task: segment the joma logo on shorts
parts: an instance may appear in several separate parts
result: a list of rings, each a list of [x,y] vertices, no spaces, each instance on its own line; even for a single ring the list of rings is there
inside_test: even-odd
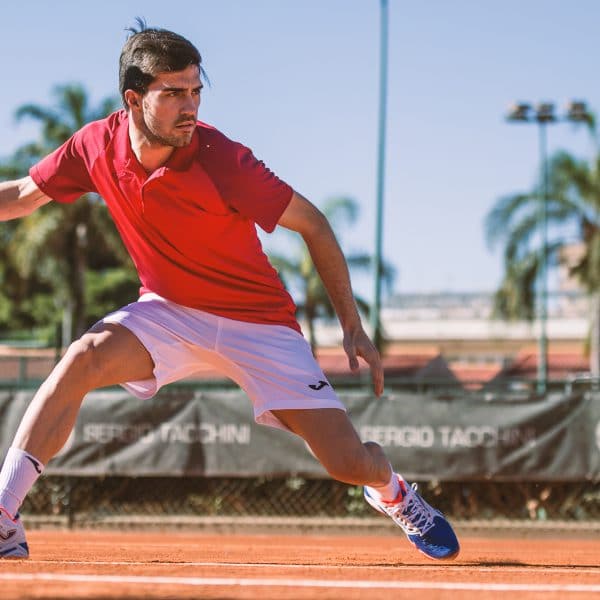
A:
[[[318,391],[322,389],[324,387],[330,385],[325,381],[321,380],[316,384],[309,384],[308,387],[314,390]]]

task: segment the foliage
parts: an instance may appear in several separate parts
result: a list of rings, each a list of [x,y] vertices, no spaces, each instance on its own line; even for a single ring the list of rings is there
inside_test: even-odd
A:
[[[117,308],[125,305],[135,300],[138,296],[139,283],[133,265],[124,267],[116,267],[100,271],[88,270],[86,274],[85,284],[86,296],[86,321],[91,324],[97,321]]]
[[[71,338],[75,337],[108,312],[135,299],[139,283],[135,271],[101,198],[93,194],[88,194],[71,204],[50,203],[23,219],[0,223],[0,331],[23,334],[25,330],[38,331],[44,326],[45,338],[52,339],[63,318],[72,323]],[[91,107],[87,91],[79,84],[68,84],[55,87],[53,106],[27,104],[16,110],[17,119],[32,119],[40,125],[40,138],[18,148],[11,157],[0,163],[0,178],[13,179],[25,176],[30,167],[63,143],[88,122],[102,118],[118,107],[117,98],[107,98],[95,107]],[[293,252],[272,255],[271,259],[286,284],[300,287],[302,300],[298,303],[299,314],[307,319],[311,344],[315,346],[314,321],[319,318],[333,318],[334,310],[307,250],[297,236],[288,231]],[[359,207],[352,198],[331,198],[325,205],[324,212],[336,230],[356,222]],[[346,256],[350,269],[368,272],[372,264],[370,255],[358,252]],[[390,287],[394,277],[393,267],[383,263],[381,276]],[[366,315],[369,311],[369,303],[356,295],[357,306]]]
[[[13,328],[32,327],[44,322],[58,323],[61,319],[63,310],[71,314],[69,320],[73,323],[72,338],[80,334],[90,325],[89,317],[98,311],[86,308],[85,278],[90,267],[98,271],[115,268],[125,268],[132,283],[136,278],[124,248],[103,202],[97,195],[88,194],[71,204],[50,203],[26,218],[0,224],[0,250],[5,266],[2,276],[14,304],[11,316]],[[30,103],[21,107],[16,112],[17,119],[32,119],[40,124],[40,138],[21,147],[6,161],[0,165],[0,176],[12,179],[26,175],[30,167],[63,143],[88,122],[102,118],[117,108],[119,102],[114,98],[106,98],[96,107],[91,107],[87,93],[79,84],[57,86],[54,91],[55,103],[51,108]],[[0,311],[0,325],[10,325],[6,321]]]
[[[549,236],[546,257],[548,266],[555,266],[561,261],[561,250],[576,243],[583,244],[583,253],[576,263],[570,266],[570,272],[588,292],[593,293],[600,283],[600,155],[592,162],[577,159],[563,151],[555,154],[549,162],[548,196],[546,201]],[[534,308],[536,283],[540,272],[542,253],[539,240],[540,214],[542,191],[538,184],[532,192],[515,194],[500,198],[486,218],[486,229],[488,241],[492,245],[502,241],[504,245],[504,277],[496,296],[495,307],[498,315],[507,318],[533,318],[535,314]]]
[[[269,253],[269,257],[287,288],[294,287],[299,293],[296,303],[299,317],[304,317],[308,329],[307,334],[309,342],[314,351],[317,345],[315,325],[317,319],[331,319],[335,317],[335,312],[325,287],[319,276],[306,245],[298,234],[286,230],[290,245],[290,252],[283,254],[276,252]],[[336,233],[342,230],[344,226],[353,225],[358,218],[359,206],[353,198],[345,197],[335,197],[327,200],[322,208],[322,212],[326,216]],[[372,265],[372,258],[368,253],[354,252],[346,255],[346,261],[350,270],[368,272]],[[386,285],[391,288],[395,275],[393,267],[384,261],[381,275]],[[355,295],[355,301],[360,311],[365,315],[369,314],[370,304],[359,295]]]

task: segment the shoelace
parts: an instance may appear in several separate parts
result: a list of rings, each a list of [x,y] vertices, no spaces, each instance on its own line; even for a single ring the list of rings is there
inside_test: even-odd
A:
[[[434,524],[433,520],[437,514],[435,510],[426,503],[417,493],[417,484],[413,483],[411,487],[407,488],[406,495],[402,501],[396,505],[388,508],[388,512],[395,522],[399,524],[406,533],[410,535],[424,535]]]

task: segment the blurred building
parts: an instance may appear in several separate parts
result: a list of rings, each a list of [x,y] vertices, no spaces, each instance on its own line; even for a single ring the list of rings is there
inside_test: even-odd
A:
[[[383,356],[387,382],[405,383],[418,385],[438,384],[477,389],[502,380],[535,380],[537,372],[539,325],[529,322],[507,322],[493,318],[493,293],[471,293],[441,292],[425,294],[398,294],[387,301],[381,312],[387,342]],[[550,295],[547,327],[548,341],[548,376],[550,380],[563,382],[589,371],[588,345],[590,314],[590,302],[587,296],[570,284]],[[49,374],[57,359],[56,350],[49,348],[26,348],[0,344],[0,382],[37,383]],[[336,322],[319,322],[316,328],[318,346],[317,357],[326,374],[338,381],[356,381],[368,384],[369,376],[367,367],[363,364],[358,378],[352,377],[342,345],[341,329]],[[190,379],[224,384],[225,380],[210,367],[206,366]]]
[[[499,377],[535,379],[537,371],[537,360],[539,325],[534,322],[519,321],[507,322],[493,317],[493,293],[469,293],[442,292],[423,294],[399,294],[391,298],[381,311],[385,334],[389,342],[385,350],[384,365],[388,376],[405,375],[409,377],[420,376],[429,369],[430,377],[455,378],[466,385],[478,386]],[[578,288],[568,288],[550,294],[547,327],[548,343],[548,375],[550,380],[564,380],[590,370],[587,349],[590,315],[590,301]],[[317,329],[321,362],[326,371],[336,373],[343,370],[344,357],[340,351],[341,335],[338,324],[322,324]],[[333,355],[338,355],[337,369],[334,364]],[[404,371],[398,368],[401,363],[405,365]]]

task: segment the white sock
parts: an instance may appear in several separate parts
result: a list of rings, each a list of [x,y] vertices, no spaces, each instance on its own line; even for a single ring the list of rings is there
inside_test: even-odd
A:
[[[401,490],[400,482],[399,477],[393,470],[390,465],[391,472],[391,476],[389,482],[382,486],[369,486],[370,489],[374,490],[377,495],[378,495],[380,500],[387,501],[391,501],[396,499],[399,494]]]
[[[4,509],[8,513],[11,518],[14,518],[25,497],[38,478],[44,470],[44,465],[38,460],[25,451],[17,448],[11,447],[8,451],[0,472],[0,507]]]

